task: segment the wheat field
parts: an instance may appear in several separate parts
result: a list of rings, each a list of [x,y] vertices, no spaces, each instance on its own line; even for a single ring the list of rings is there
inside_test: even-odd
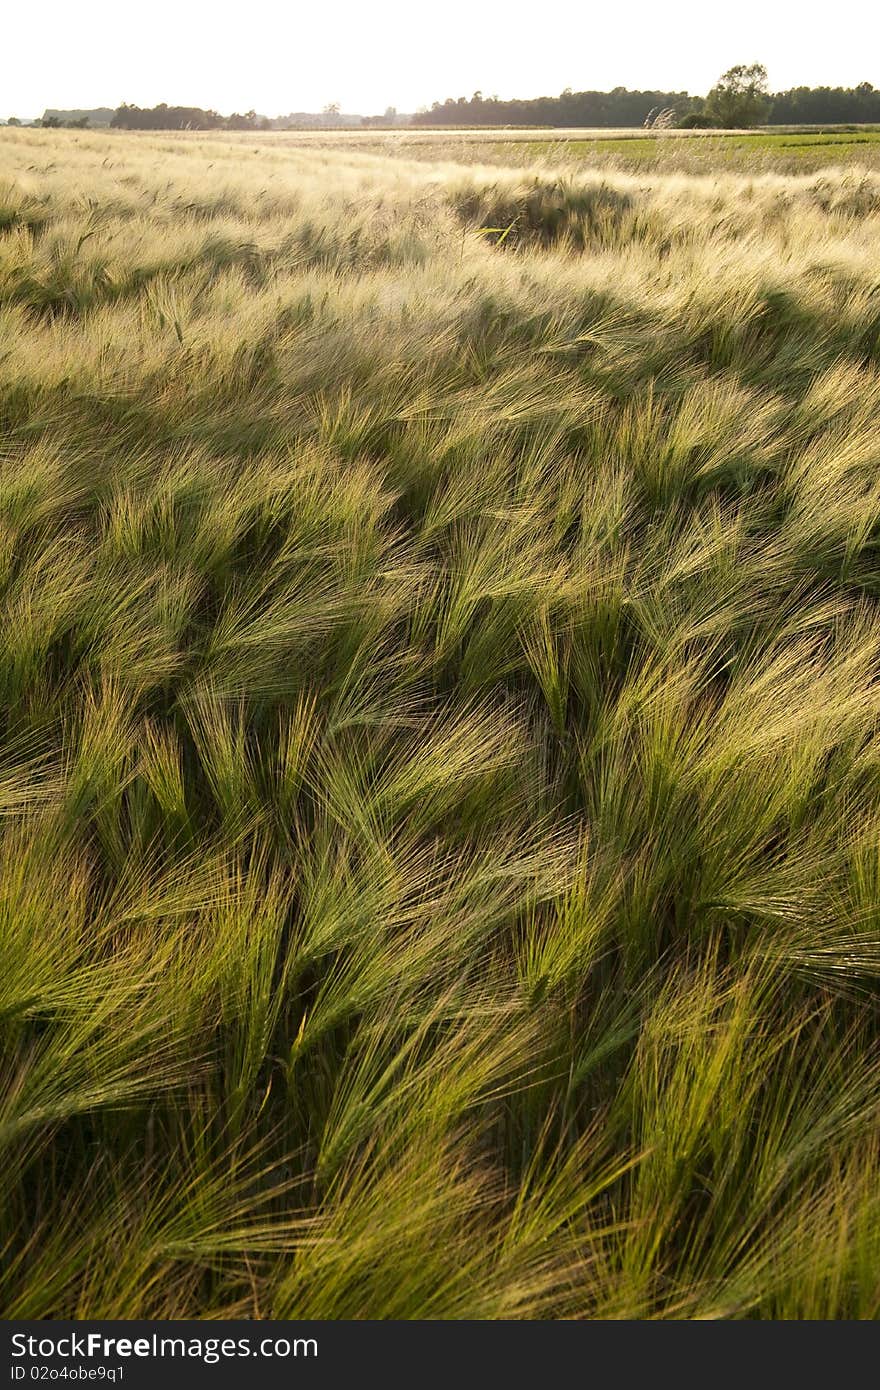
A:
[[[693,175],[468,163],[277,139],[21,131],[0,131],[0,1037],[0,1285],[6,1318],[870,1319],[880,1314],[877,991],[880,962],[880,174],[864,169]]]

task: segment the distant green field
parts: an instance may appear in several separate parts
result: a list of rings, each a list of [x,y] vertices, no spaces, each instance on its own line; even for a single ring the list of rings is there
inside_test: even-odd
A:
[[[671,140],[666,134],[623,137],[616,133],[607,139],[593,135],[588,139],[557,138],[530,141],[525,148],[532,158],[549,156],[601,163],[613,158],[615,163],[636,164],[680,164],[686,167],[716,165],[739,168],[757,163],[762,166],[810,170],[829,164],[859,162],[874,165],[880,156],[880,131],[870,129],[857,132],[741,132],[717,135],[701,133],[683,137],[676,132]]]
[[[518,165],[533,161],[555,164],[575,163],[614,168],[658,169],[687,173],[704,173],[708,171],[802,173],[854,164],[880,169],[880,127],[819,128],[806,126],[729,132],[704,131],[576,128],[555,129],[493,128],[367,130],[334,132],[310,131],[276,133],[271,136],[272,147],[279,151],[292,146],[331,149],[349,148],[398,155],[418,160],[446,159],[459,163]]]

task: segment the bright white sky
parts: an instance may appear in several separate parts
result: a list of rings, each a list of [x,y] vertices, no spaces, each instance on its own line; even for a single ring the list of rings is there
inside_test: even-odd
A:
[[[737,62],[761,61],[768,67],[771,89],[798,85],[853,85],[865,79],[880,87],[880,5],[874,0],[853,0],[832,10],[814,0],[629,0],[616,4],[561,0],[545,5],[509,0],[337,0],[333,4],[292,0],[152,0],[145,6],[113,0],[0,0],[0,116],[37,117],[45,107],[71,108],[166,102],[276,115],[319,108],[337,100],[345,111],[376,114],[392,104],[402,111],[475,91],[503,96],[557,95],[563,88],[607,90],[617,85],[704,94],[723,70]]]

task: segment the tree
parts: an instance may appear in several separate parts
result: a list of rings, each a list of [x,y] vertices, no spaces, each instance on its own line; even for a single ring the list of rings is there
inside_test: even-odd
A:
[[[683,129],[707,129],[714,128],[716,124],[712,118],[704,113],[695,110],[691,110],[684,115],[678,123],[678,128]]]
[[[18,127],[22,124],[19,118],[15,116],[9,116],[6,123],[8,126]]]
[[[736,65],[723,74],[708,95],[705,108],[707,114],[720,126],[726,128],[748,128],[758,124],[766,114],[769,104],[767,68],[758,62],[747,65]]]
[[[226,128],[237,131],[245,131],[257,128],[257,119],[255,111],[252,109],[243,114],[236,112],[232,113],[225,121]]]

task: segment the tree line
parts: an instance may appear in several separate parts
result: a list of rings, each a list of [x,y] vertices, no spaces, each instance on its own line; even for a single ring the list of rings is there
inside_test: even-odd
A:
[[[370,124],[374,120],[393,124],[397,119],[396,108],[389,107],[382,118],[365,118],[343,114],[339,102],[330,102],[318,113],[292,112],[288,115],[271,118],[259,115],[253,110],[224,116],[212,109],[184,106],[171,106],[161,103],[151,108],[144,108],[124,102],[115,112],[110,123],[112,128],[147,130],[228,130],[232,131],[294,129],[304,126],[339,127],[351,123]]]
[[[767,70],[761,63],[735,65],[722,75],[705,98],[684,92],[643,91],[617,87],[610,92],[565,90],[557,97],[505,100],[475,92],[471,98],[449,98],[413,115],[413,125],[467,126],[498,125],[573,127],[628,127],[661,124],[689,127],[746,128],[757,125],[838,124],[870,124],[880,122],[880,91],[865,81],[852,88],[800,87],[777,93],[768,91]]]
[[[564,90],[559,96],[506,100],[476,92],[470,97],[449,98],[406,118],[389,106],[383,116],[346,116],[335,102],[327,104],[320,115],[296,113],[270,120],[251,111],[224,116],[212,109],[161,103],[149,109],[123,102],[108,121],[113,128],[135,130],[222,130],[239,131],[301,128],[308,125],[342,126],[346,124],[440,126],[624,127],[747,128],[762,125],[880,124],[880,91],[867,81],[850,88],[800,86],[776,93],[769,92],[766,68],[760,63],[736,65],[723,74],[705,98],[684,92],[644,91],[617,87],[608,92]],[[103,125],[111,112],[103,107],[92,112],[46,112],[39,125],[86,127],[94,116]],[[21,124],[14,116],[6,124]]]
[[[140,130],[194,130],[201,131],[221,129],[236,130],[270,129],[271,123],[265,118],[259,118],[253,110],[241,114],[236,112],[224,117],[214,110],[185,106],[171,106],[161,103],[151,108],[142,108],[133,104],[123,103],[115,112],[110,123],[112,128]]]

